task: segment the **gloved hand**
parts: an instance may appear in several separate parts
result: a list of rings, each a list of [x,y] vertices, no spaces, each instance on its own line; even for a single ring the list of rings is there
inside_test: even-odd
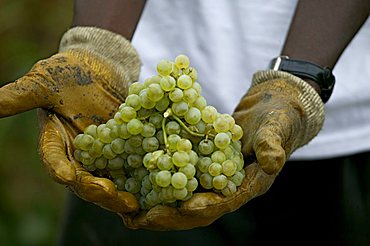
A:
[[[59,53],[47,59],[37,62],[31,70],[26,75],[14,82],[0,88],[0,117],[12,115],[35,108],[39,108],[40,126],[39,152],[44,165],[53,179],[58,182],[69,187],[75,194],[84,199],[112,211],[119,213],[126,213],[138,211],[139,207],[137,200],[133,195],[127,192],[117,191],[112,181],[106,179],[93,176],[83,168],[73,157],[72,142],[75,136],[91,123],[98,124],[104,123],[114,115],[127,94],[128,82],[137,81],[140,68],[140,61],[136,52],[129,42],[121,36],[102,29],[87,27],[75,27],[65,33],[61,41]]]
[[[213,193],[197,193],[189,200],[185,202],[178,208],[172,208],[161,206],[157,206],[141,216],[135,217],[129,225],[133,227],[150,227],[163,230],[170,229],[188,229],[196,227],[209,225],[224,214],[234,211],[252,199],[264,193],[269,189],[285,162],[295,149],[309,142],[321,129],[324,119],[324,108],[321,99],[315,90],[306,82],[288,73],[270,70],[258,72],[254,75],[252,86],[236,108],[234,115],[236,121],[244,130],[242,141],[242,151],[246,161],[245,172],[246,176],[242,184],[233,196],[227,197]]]

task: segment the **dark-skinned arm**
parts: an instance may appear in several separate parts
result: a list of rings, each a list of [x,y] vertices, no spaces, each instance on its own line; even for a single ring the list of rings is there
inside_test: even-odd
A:
[[[121,35],[127,39],[131,40],[147,0],[110,0],[106,1],[96,0],[75,0],[74,5],[74,14],[72,26],[93,26],[112,31]]]
[[[370,0],[300,0],[297,5],[295,14],[292,21],[284,46],[281,53],[288,56],[293,59],[304,60],[326,67],[334,68],[337,61],[344,50],[353,38],[369,16],[370,8]],[[317,91],[321,91],[315,82],[308,81]]]

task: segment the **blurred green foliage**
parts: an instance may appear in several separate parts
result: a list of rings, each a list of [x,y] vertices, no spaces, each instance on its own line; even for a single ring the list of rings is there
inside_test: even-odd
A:
[[[65,187],[56,183],[49,177],[40,160],[37,151],[38,127],[35,109],[34,110],[0,120],[0,245],[55,245],[62,217],[65,195],[67,191]],[[72,18],[73,0],[0,0],[0,85],[17,79],[29,70],[36,61],[48,57],[57,51],[61,35],[69,28]]]

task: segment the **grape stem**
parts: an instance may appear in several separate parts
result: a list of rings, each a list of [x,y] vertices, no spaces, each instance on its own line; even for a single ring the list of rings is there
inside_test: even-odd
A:
[[[166,130],[165,128],[166,120],[168,116],[166,116],[166,112],[165,111],[164,116],[162,120],[162,129],[164,142],[166,150],[167,153],[170,154],[169,147],[168,143]]]
[[[205,137],[206,135],[207,134],[198,133],[193,131],[189,129],[181,119],[176,116],[177,115],[172,114],[172,110],[170,109],[168,109],[164,114],[164,116],[165,118],[170,116],[174,118],[188,133],[194,136],[201,137]]]

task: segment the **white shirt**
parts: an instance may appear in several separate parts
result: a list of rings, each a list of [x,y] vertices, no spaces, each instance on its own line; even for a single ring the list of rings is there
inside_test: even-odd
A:
[[[156,73],[155,68],[157,63],[162,59],[168,59],[173,60],[178,54],[185,54],[190,58],[191,64],[198,72],[198,81],[203,89],[202,95],[207,99],[207,103],[216,107],[219,112],[231,114],[249,87],[252,76],[255,71],[265,69],[271,59],[279,55],[283,45],[295,7],[297,1],[277,0],[172,0],[149,0],[144,10],[133,39],[133,44],[139,52],[143,64],[140,81]],[[326,119],[322,130],[316,138],[293,154],[292,159],[313,159],[333,157],[370,150],[370,20],[363,27],[339,60],[334,70],[337,81],[332,97],[326,105]]]

